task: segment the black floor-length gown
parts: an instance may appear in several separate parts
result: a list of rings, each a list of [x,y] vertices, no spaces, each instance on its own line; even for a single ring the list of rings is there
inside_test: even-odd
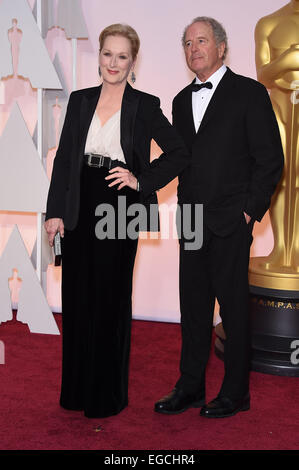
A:
[[[114,206],[117,221],[118,196],[126,196],[126,206],[136,202],[139,194],[127,187],[120,190],[109,188],[105,176],[109,173],[106,168],[94,168],[84,165],[82,169],[79,222],[74,230],[65,232],[62,248],[63,252],[62,261],[63,358],[60,404],[66,409],[83,410],[86,417],[105,417],[119,413],[128,403],[128,375],[131,328],[131,302],[133,269],[137,246],[137,239],[98,239],[94,230],[100,218],[94,214],[98,204],[105,203]],[[119,229],[116,225],[116,236]]]

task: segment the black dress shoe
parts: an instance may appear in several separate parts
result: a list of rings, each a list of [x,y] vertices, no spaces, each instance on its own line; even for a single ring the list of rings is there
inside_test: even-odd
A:
[[[219,418],[232,416],[241,411],[246,411],[250,409],[250,397],[247,393],[243,398],[237,401],[234,401],[229,398],[225,397],[218,397],[210,402],[201,409],[200,414],[201,416],[211,418]]]
[[[183,412],[191,407],[195,407],[195,408],[203,406],[205,402],[205,398],[204,393],[198,394],[186,394],[183,390],[174,388],[172,392],[168,395],[164,397],[157,402],[155,404],[154,410],[159,413],[170,414],[177,414]]]

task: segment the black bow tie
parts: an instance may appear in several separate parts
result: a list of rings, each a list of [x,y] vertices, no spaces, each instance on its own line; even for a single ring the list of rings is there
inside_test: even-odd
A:
[[[191,90],[192,88],[192,92],[196,92],[203,88],[206,88],[211,89],[213,86],[211,82],[206,82],[199,84],[194,84],[196,83],[192,84]]]

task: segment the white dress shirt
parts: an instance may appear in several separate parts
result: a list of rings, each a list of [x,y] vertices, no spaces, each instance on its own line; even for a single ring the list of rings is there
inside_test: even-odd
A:
[[[119,160],[126,163],[122,148],[120,142],[120,119],[121,111],[119,110],[109,118],[103,126],[102,126],[98,115],[96,111],[95,112],[89,128],[88,134],[85,147],[85,154],[91,153],[103,155],[115,160]]]
[[[197,132],[203,119],[205,112],[212,97],[218,85],[225,73],[227,69],[226,65],[222,65],[215,73],[208,78],[207,82],[211,82],[213,86],[211,89],[206,88],[202,88],[202,89],[196,92],[192,92],[192,105],[194,124],[196,132]],[[196,76],[195,84],[199,84],[203,83]]]

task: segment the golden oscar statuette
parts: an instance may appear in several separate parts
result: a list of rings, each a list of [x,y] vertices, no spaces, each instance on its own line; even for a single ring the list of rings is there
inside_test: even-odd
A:
[[[288,4],[271,14],[258,20],[255,31],[257,79],[266,86],[270,93],[270,97],[280,130],[285,159],[283,176],[274,194],[269,212],[274,240],[273,251],[266,257],[254,257],[250,259],[249,276],[253,330],[253,352],[256,370],[281,375],[299,375],[299,366],[292,353],[292,348],[296,346],[296,339],[299,340],[299,0],[291,0]]]

